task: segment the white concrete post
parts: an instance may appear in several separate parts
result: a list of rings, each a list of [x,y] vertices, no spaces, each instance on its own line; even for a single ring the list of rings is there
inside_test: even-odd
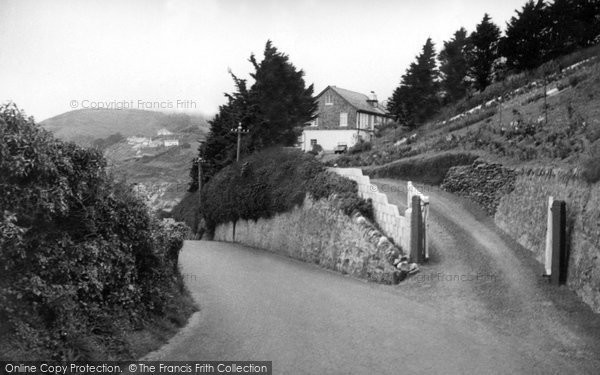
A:
[[[545,259],[545,269],[546,275],[551,275],[552,263],[552,237],[553,233],[552,228],[553,227],[552,222],[552,215],[551,208],[553,204],[554,200],[553,196],[548,197],[547,218],[547,227],[546,236]]]

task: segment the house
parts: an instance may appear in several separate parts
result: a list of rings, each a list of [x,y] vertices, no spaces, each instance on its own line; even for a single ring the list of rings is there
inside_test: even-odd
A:
[[[133,145],[135,145],[150,141],[150,138],[145,137],[141,136],[131,136],[127,138],[127,140],[128,144]]]
[[[164,140],[164,145],[165,147],[178,146],[179,144],[179,140],[177,139],[168,139]]]
[[[322,146],[324,151],[332,151],[339,145],[345,145],[350,148],[357,143],[359,139],[370,141],[376,127],[391,121],[391,117],[385,108],[379,104],[373,91],[370,96],[334,86],[328,86],[315,98],[318,104],[317,117],[304,129],[299,143],[302,151],[310,151],[315,144]]]

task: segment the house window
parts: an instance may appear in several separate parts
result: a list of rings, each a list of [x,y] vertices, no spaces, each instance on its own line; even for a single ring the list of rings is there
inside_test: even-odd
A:
[[[348,124],[348,114],[344,112],[340,113],[340,126],[342,127],[346,127]]]
[[[317,139],[311,139],[310,142],[311,147],[316,145],[317,143]]]
[[[325,105],[333,105],[333,96],[331,94],[327,94],[325,100]]]

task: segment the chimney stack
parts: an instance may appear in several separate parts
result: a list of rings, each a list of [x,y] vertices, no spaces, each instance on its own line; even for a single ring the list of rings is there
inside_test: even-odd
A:
[[[377,107],[378,102],[377,97],[374,91],[371,91],[369,97],[369,98],[367,101],[371,106],[376,107]]]

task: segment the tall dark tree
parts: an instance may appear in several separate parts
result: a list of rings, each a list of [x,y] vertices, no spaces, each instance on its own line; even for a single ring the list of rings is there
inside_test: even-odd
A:
[[[236,158],[237,136],[230,130],[240,123],[247,125],[247,116],[249,112],[249,105],[248,100],[249,94],[245,80],[240,79],[231,73],[236,89],[235,93],[225,94],[227,103],[219,107],[219,111],[212,120],[209,121],[210,129],[209,133],[204,143],[199,150],[199,155],[203,162],[203,182],[205,182],[222,168],[234,162]],[[198,169],[197,160],[195,160],[190,171],[191,181],[189,191],[196,191],[198,187]]]
[[[565,54],[572,52],[578,48],[586,47],[599,42],[600,34],[600,1],[596,0],[556,0],[549,5],[547,11],[550,25],[547,37],[548,47],[547,58],[552,59]]]
[[[467,52],[468,72],[469,77],[472,79],[474,88],[481,91],[485,89],[492,81],[493,73],[493,67],[496,60],[499,56],[498,49],[498,44],[500,36],[500,30],[498,26],[492,22],[487,12],[481,22],[476,26],[476,30],[469,36]]]
[[[255,81],[249,89],[246,80],[239,78],[232,74],[236,89],[235,93],[226,94],[227,103],[219,107],[219,111],[213,120],[209,121],[210,131],[204,144],[199,150],[199,155],[203,160],[203,181],[207,180],[224,167],[234,162],[236,158],[237,135],[230,131],[241,123],[244,129],[249,130],[249,134],[244,135],[241,149],[244,154],[275,145],[290,146],[297,142],[304,126],[314,118],[317,107],[313,94],[313,85],[305,86],[303,70],[297,70],[286,55],[280,52],[268,41],[265,48],[263,61],[258,62],[253,54],[249,59],[256,71],[250,75]],[[189,191],[195,191],[198,187],[198,167],[195,162],[190,171],[191,181]]]
[[[521,11],[516,11],[517,15],[512,17],[507,24],[506,35],[501,41],[500,45],[502,55],[508,58],[506,62],[509,69],[522,70],[526,70],[536,68],[545,61],[546,55],[549,25],[549,21],[547,7],[543,0],[529,0],[523,7]]]
[[[400,122],[408,126],[414,127],[419,125],[432,116],[437,110],[439,106],[439,101],[437,96],[438,86],[437,79],[439,75],[436,65],[436,55],[434,45],[430,37],[428,38],[420,53],[401,78],[400,84],[395,90],[388,103],[388,109],[396,118]]]
[[[467,43],[467,32],[464,28],[460,28],[454,35],[452,39],[444,42],[444,47],[438,57],[440,63],[441,85],[445,93],[446,102],[453,102],[465,96],[467,88],[465,80],[467,73],[467,63],[465,54],[465,50]]]
[[[265,48],[263,60],[259,63],[253,54],[250,58],[250,62],[254,65],[255,72],[250,75],[255,81],[250,90],[249,95],[250,106],[252,111],[249,123],[250,131],[250,150],[256,150],[275,145],[290,146],[295,144],[302,132],[303,127],[314,118],[317,106],[313,96],[313,84],[307,87],[303,78],[304,72],[297,69],[289,60],[288,56],[280,52],[268,41]]]

